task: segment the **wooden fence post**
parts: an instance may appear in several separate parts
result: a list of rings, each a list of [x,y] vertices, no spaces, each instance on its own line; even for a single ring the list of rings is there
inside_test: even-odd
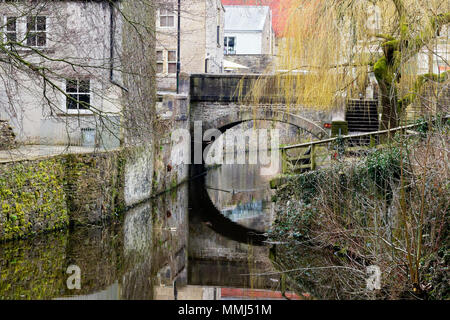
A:
[[[370,148],[374,148],[376,145],[376,137],[374,135],[370,135]]]
[[[311,170],[315,170],[316,168],[316,145],[311,145]]]
[[[282,159],[282,174],[287,173],[287,168],[288,164],[287,157],[287,153],[286,149],[282,149],[281,153]]]

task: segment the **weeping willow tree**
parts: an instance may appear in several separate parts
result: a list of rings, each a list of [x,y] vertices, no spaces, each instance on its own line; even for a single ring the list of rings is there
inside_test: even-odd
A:
[[[286,0],[281,4],[287,7],[289,14],[283,39],[281,41],[275,68],[277,72],[276,79],[278,90],[285,100],[300,105],[323,109],[342,107],[347,99],[356,98],[363,94],[370,82],[376,83],[381,97],[382,113],[382,129],[398,127],[401,114],[405,109],[420,93],[425,83],[429,81],[447,81],[448,77],[446,73],[440,75],[420,74],[418,54],[429,51],[428,58],[439,57],[448,68],[447,59],[435,52],[436,40],[448,48],[448,32],[447,25],[450,21],[450,2],[441,0]],[[252,98],[260,99],[267,87],[274,87],[266,83],[267,79],[259,79],[252,91]]]

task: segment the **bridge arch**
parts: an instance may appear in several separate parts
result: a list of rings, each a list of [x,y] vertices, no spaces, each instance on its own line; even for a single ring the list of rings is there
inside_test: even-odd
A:
[[[201,107],[202,116],[193,117],[198,120],[202,120],[202,131],[205,132],[210,129],[217,129],[223,133],[227,130],[241,123],[256,120],[276,121],[292,125],[309,133],[318,140],[328,137],[328,133],[318,123],[303,116],[291,113],[281,109],[260,106],[256,107],[248,107],[232,105],[219,113],[221,105],[213,105],[209,104],[207,110]],[[190,208],[199,214],[200,218],[209,224],[210,228],[216,232],[228,238],[239,242],[246,243],[252,242],[255,245],[264,245],[266,235],[258,231],[247,228],[236,223],[225,217],[215,206],[210,198],[205,185],[205,178],[206,170],[203,164],[191,164],[191,176],[190,189],[196,192],[190,192]],[[202,151],[208,143],[202,142]]]
[[[254,106],[241,104],[236,92],[241,92],[243,97],[249,93],[254,83],[262,75],[230,75],[196,74],[190,75],[189,92],[190,102],[189,109],[191,136],[191,150],[201,149],[202,153],[211,141],[203,141],[203,133],[211,129],[218,129],[223,133],[227,130],[241,123],[256,120],[263,120],[280,122],[292,125],[311,134],[315,138],[319,140],[328,137],[328,133],[322,126],[324,121],[331,121],[331,113],[323,111],[316,111],[297,106],[293,106],[291,110],[286,106],[286,102],[282,99],[275,104]],[[196,164],[193,153],[191,153],[193,162],[190,166],[191,176],[189,205],[192,210],[199,213],[204,222],[208,222],[210,228],[227,237],[240,242],[250,242],[263,245],[266,235],[254,230],[246,228],[225,217],[215,206],[210,198],[205,185],[206,170],[203,162]],[[268,94],[271,98],[266,101],[274,101],[272,98],[278,95],[280,91],[275,82],[270,82]],[[201,139],[194,133],[197,128],[196,122],[202,122],[202,132]]]
[[[282,110],[264,107],[246,108],[241,107],[237,110],[233,110],[225,114],[223,114],[215,118],[205,119],[203,121],[203,130],[206,131],[210,129],[219,129],[222,133],[231,128],[241,123],[254,120],[262,120],[286,123],[308,132],[316,138],[320,140],[328,136],[327,131],[322,128],[319,124],[305,117]]]
[[[267,238],[266,234],[261,232],[241,225],[224,216],[216,207],[210,197],[205,186],[205,174],[203,174],[191,180],[190,179],[189,188],[189,207],[201,221],[208,223],[209,227],[210,228],[219,234],[229,239],[242,243],[248,244],[250,243],[257,246],[265,245],[264,242]],[[203,166],[199,165],[191,165],[202,169],[199,170],[204,170]]]

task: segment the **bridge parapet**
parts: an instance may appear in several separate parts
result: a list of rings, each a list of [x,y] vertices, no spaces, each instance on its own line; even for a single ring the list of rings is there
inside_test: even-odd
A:
[[[275,102],[282,103],[284,102],[284,98],[280,96],[280,90],[278,90],[280,81],[272,75],[244,74],[191,74],[190,91],[191,101],[196,102],[239,102],[251,92],[257,80],[261,77],[265,77],[266,83],[263,91],[263,95],[259,100],[264,103],[270,103]]]
[[[264,82],[266,88],[261,91],[268,95],[256,103],[250,101],[245,98],[251,91],[261,75],[250,75],[234,74],[230,75],[216,74],[192,74],[190,81],[190,122],[191,136],[195,136],[196,123],[201,122],[202,134],[210,129],[217,129],[223,132],[244,122],[259,120],[265,120],[286,123],[294,126],[305,132],[309,132],[316,139],[322,139],[328,136],[329,132],[324,129],[324,124],[332,121],[332,115],[331,111],[305,107],[294,103],[286,104],[279,99],[282,90],[278,90],[283,83],[273,75],[266,76],[269,80]],[[269,85],[276,82],[279,86]]]

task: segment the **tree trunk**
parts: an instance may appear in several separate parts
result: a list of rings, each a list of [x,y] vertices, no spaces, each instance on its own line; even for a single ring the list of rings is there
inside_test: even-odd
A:
[[[395,92],[391,92],[391,86],[383,82],[385,81],[380,81],[379,85],[381,93],[382,114],[380,126],[380,130],[385,130],[394,128],[399,126],[399,122],[398,108],[397,97]]]

